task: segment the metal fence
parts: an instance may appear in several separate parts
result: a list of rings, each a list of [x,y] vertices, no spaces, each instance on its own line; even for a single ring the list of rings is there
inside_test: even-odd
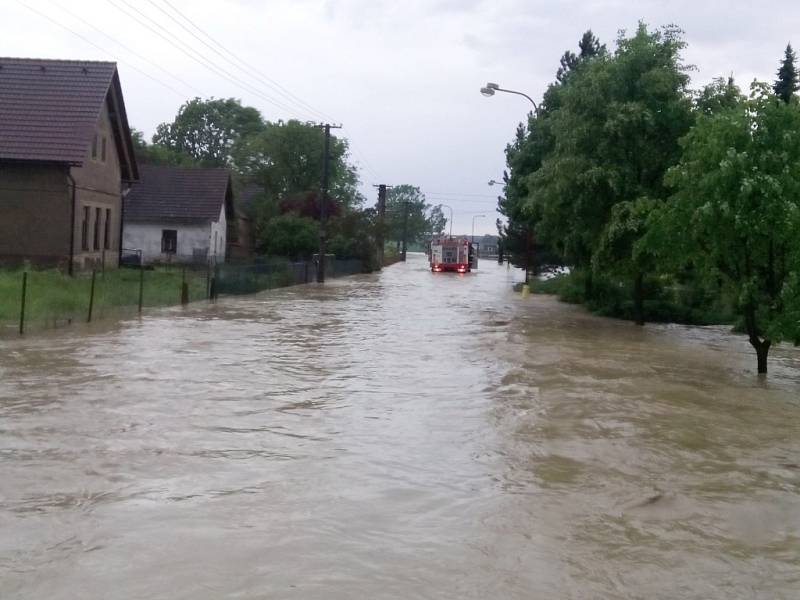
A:
[[[139,313],[148,307],[175,305],[204,300],[215,300],[219,295],[246,294],[316,281],[317,261],[291,261],[283,258],[261,257],[248,261],[235,261],[222,263],[200,262],[193,257],[171,256],[170,260],[140,267],[137,260],[135,265],[102,271],[80,272],[72,276],[56,269],[38,270],[30,268],[0,269],[0,334],[21,334],[28,330],[58,327],[77,322],[91,322],[102,318],[119,317]],[[338,259],[330,255],[326,257],[326,280],[364,272],[362,260]]]

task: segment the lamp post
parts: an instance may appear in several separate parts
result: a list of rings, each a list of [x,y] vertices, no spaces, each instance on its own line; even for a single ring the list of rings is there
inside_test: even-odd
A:
[[[491,179],[488,183],[489,186],[499,185],[503,182],[498,181],[494,179]]]
[[[453,215],[453,211],[452,207],[446,204],[442,204],[438,205],[449,209],[450,211],[450,220],[449,237],[452,238],[452,233]]]
[[[534,100],[528,95],[518,91],[500,88],[498,84],[490,82],[480,89],[481,94],[487,97],[491,97],[497,92],[503,92],[518,95],[523,97],[530,101],[533,106],[535,111],[538,112],[538,107]]]
[[[538,113],[538,107],[535,101],[529,96],[521,92],[502,88],[496,83],[490,82],[480,89],[481,94],[487,97],[491,97],[497,92],[501,92],[513,94],[521,96],[530,101],[533,106],[536,113]],[[531,255],[532,233],[529,225],[526,230],[525,284],[529,284],[529,275],[531,259]],[[488,185],[494,185],[496,183],[493,179]]]
[[[484,214],[477,214],[479,215],[474,215],[472,218],[472,224],[471,243],[475,244],[474,243],[474,238],[475,220],[478,218],[486,217],[486,215]]]

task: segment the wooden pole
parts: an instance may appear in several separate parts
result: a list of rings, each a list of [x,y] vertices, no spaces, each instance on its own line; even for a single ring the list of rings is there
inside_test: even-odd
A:
[[[92,269],[92,274],[90,292],[89,307],[88,312],[87,323],[91,323],[92,319],[93,308],[94,302],[95,284],[96,278],[96,270]]]
[[[138,307],[138,312],[140,316],[142,314],[143,302],[143,295],[144,273],[144,267],[140,260],[140,277],[139,284]]]
[[[24,326],[25,316],[26,300],[27,280],[28,272],[23,272],[22,286],[21,303],[20,315],[19,328],[19,334],[22,335],[24,334]]]

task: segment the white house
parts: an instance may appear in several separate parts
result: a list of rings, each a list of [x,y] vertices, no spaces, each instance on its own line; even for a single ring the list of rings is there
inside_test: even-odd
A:
[[[123,244],[125,252],[140,251],[144,263],[163,262],[224,262],[229,235],[236,235],[230,172],[224,169],[193,168],[165,166],[140,165],[140,183],[134,187],[125,199],[123,210]]]

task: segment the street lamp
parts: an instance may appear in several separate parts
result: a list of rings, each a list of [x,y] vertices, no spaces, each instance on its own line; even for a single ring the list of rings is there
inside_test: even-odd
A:
[[[538,112],[538,107],[534,100],[528,95],[518,91],[500,88],[498,84],[490,82],[480,89],[481,94],[487,97],[491,97],[497,92],[503,92],[518,95],[523,97],[530,101],[533,106],[535,111]]]
[[[538,113],[538,107],[533,99],[529,96],[521,92],[500,88],[498,84],[489,82],[486,86],[481,88],[481,94],[487,97],[491,97],[497,92],[503,92],[518,95],[523,97],[530,101],[534,108],[534,111]],[[525,279],[526,285],[529,281],[529,276],[531,257],[531,241],[532,234],[530,226],[527,227],[526,244],[525,271]],[[489,185],[494,185],[491,181]]]
[[[486,215],[484,214],[477,214],[479,215],[474,215],[472,218],[472,226],[471,241],[474,245],[474,235],[475,221],[477,218],[486,217]]]
[[[452,238],[452,233],[453,215],[453,211],[452,207],[446,204],[442,204],[438,205],[449,209],[450,211],[450,232],[449,237]]]

